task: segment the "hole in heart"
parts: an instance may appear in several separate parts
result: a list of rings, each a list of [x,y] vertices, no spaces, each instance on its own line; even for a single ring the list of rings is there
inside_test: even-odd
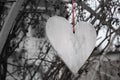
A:
[[[73,34],[75,34],[75,30],[73,28]]]
[[[73,24],[72,23],[73,27],[73,34],[75,34],[75,25]]]

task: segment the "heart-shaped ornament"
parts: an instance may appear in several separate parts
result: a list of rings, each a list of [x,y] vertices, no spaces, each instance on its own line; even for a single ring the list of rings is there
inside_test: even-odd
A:
[[[96,32],[93,26],[89,23],[81,21],[76,24],[75,29],[75,33],[74,35],[72,26],[65,18],[57,16],[52,16],[54,17],[49,18],[46,24],[46,33],[49,40],[53,47],[57,52],[58,55],[64,62],[73,73],[76,74],[78,71],[83,65],[90,55],[93,50],[95,46],[96,40]]]

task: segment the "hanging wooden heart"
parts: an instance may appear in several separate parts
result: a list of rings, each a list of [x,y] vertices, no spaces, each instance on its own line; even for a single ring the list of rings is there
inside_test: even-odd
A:
[[[96,40],[96,32],[93,26],[89,23],[81,21],[76,24],[75,29],[75,34],[73,34],[72,26],[65,18],[57,16],[52,16],[54,17],[49,18],[46,24],[46,33],[49,40],[53,47],[57,52],[58,55],[64,62],[73,73],[76,74],[78,71],[82,66],[88,58],[93,50],[95,46]]]

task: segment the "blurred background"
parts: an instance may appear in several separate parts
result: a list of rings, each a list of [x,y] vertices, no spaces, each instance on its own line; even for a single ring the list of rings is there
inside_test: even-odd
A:
[[[89,22],[94,25],[97,34],[96,45],[94,50],[89,58],[80,70],[79,71],[77,76],[73,75],[60,58],[56,55],[56,51],[52,48],[52,46],[46,37],[45,30],[46,23],[49,17],[51,17],[57,15],[66,18],[71,24],[72,22],[72,1],[70,0],[0,0],[0,55],[0,80],[120,80],[120,0],[74,0],[74,10],[75,24],[80,21],[84,21]]]

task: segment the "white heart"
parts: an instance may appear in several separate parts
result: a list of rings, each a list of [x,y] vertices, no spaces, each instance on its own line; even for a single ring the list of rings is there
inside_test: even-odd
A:
[[[54,16],[50,18],[49,18],[46,24],[46,32],[47,36],[53,47],[57,52],[57,53],[59,56],[64,62],[73,73],[76,74],[78,71],[83,65],[90,55],[93,50],[95,46],[96,40],[96,32],[93,26],[89,23],[81,21],[82,22],[77,23],[77,25],[75,27],[75,34],[73,34],[72,25],[64,18],[58,16]]]

